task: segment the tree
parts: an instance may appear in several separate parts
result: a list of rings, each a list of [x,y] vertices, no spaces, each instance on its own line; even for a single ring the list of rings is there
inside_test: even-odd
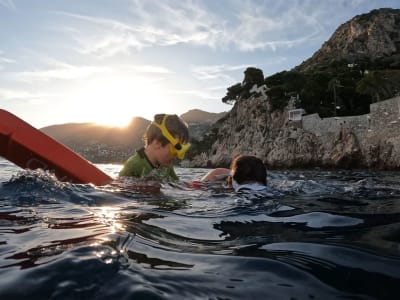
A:
[[[263,85],[264,83],[264,78],[263,71],[260,69],[252,67],[248,67],[244,72],[245,77],[242,83],[242,87],[241,96],[243,98],[248,98],[250,95],[250,91],[254,85],[259,86]]]
[[[302,108],[306,110],[307,113],[318,113],[322,117],[328,117],[332,116],[331,98],[328,93],[327,88],[329,82],[331,78],[330,74],[326,72],[313,72],[307,74],[307,79],[301,92],[299,96],[302,100]]]
[[[340,82],[337,78],[334,78],[330,80],[328,84],[328,90],[333,91],[334,109],[334,116],[337,116],[337,88],[342,87],[343,87]]]
[[[277,110],[281,110],[281,111],[287,106],[288,102],[288,98],[285,94],[285,90],[284,90],[283,86],[273,86],[267,92],[268,98],[269,96],[269,101],[271,105],[272,111]]]
[[[282,76],[283,84],[287,92],[291,92],[293,93],[300,94],[305,85],[306,79],[305,75],[299,72],[295,71],[288,71],[282,74]]]
[[[376,100],[371,102],[379,102],[382,96],[387,97],[389,93],[388,88],[389,88],[388,84],[389,82],[384,79],[382,72],[378,71],[371,71],[358,82],[356,87],[356,91],[361,94],[366,94],[370,95],[372,99]]]
[[[238,83],[234,85],[227,88],[227,93],[222,99],[222,101],[223,103],[232,104],[237,100],[239,99],[242,91],[242,87],[241,83]]]
[[[262,70],[252,67],[248,67],[244,72],[244,79],[242,83],[238,83],[227,88],[227,93],[222,99],[222,103],[232,104],[236,101],[240,99],[244,99],[249,97],[250,93],[249,91],[255,83],[258,87],[264,84],[264,78]]]

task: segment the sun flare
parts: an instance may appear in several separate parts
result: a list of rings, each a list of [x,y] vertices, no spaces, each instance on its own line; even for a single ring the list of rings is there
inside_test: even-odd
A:
[[[156,113],[163,111],[166,100],[161,82],[150,78],[134,76],[107,76],[94,79],[83,84],[84,85],[71,96],[80,110],[75,113],[80,114],[79,118],[85,120],[99,124],[109,126],[118,126],[120,127],[127,126],[133,117],[137,116],[149,119]]]

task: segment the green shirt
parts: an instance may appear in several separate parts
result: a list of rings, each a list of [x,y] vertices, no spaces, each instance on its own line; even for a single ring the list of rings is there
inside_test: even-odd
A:
[[[125,163],[123,169],[120,171],[119,176],[130,176],[142,178],[161,179],[168,179],[177,180],[180,178],[176,174],[174,170],[173,166],[165,167],[161,167],[157,168],[152,165],[145,153],[144,148],[140,148],[142,149],[137,150],[135,154],[128,159]]]

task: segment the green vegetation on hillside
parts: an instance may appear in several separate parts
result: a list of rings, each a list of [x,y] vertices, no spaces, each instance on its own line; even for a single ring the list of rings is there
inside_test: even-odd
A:
[[[236,101],[249,99],[250,95],[249,91],[255,83],[258,87],[264,84],[268,87],[266,92],[268,96],[273,110],[283,109],[291,98],[295,100],[296,107],[305,109],[308,114],[317,113],[322,117],[358,115],[368,113],[370,104],[379,101],[398,95],[400,91],[400,65],[398,56],[373,61],[361,60],[356,62],[334,61],[324,66],[320,65],[311,71],[301,72],[295,69],[274,74],[260,81],[261,70],[254,68],[248,68],[245,72],[243,83],[238,83],[228,88],[226,96],[222,98],[223,102],[232,104]]]

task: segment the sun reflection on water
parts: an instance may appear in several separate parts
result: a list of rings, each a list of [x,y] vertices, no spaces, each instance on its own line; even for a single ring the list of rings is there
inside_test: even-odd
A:
[[[100,222],[106,225],[110,228],[110,234],[114,234],[124,229],[126,227],[118,220],[119,214],[119,209],[110,207],[101,207],[99,212],[97,215],[99,222]]]

